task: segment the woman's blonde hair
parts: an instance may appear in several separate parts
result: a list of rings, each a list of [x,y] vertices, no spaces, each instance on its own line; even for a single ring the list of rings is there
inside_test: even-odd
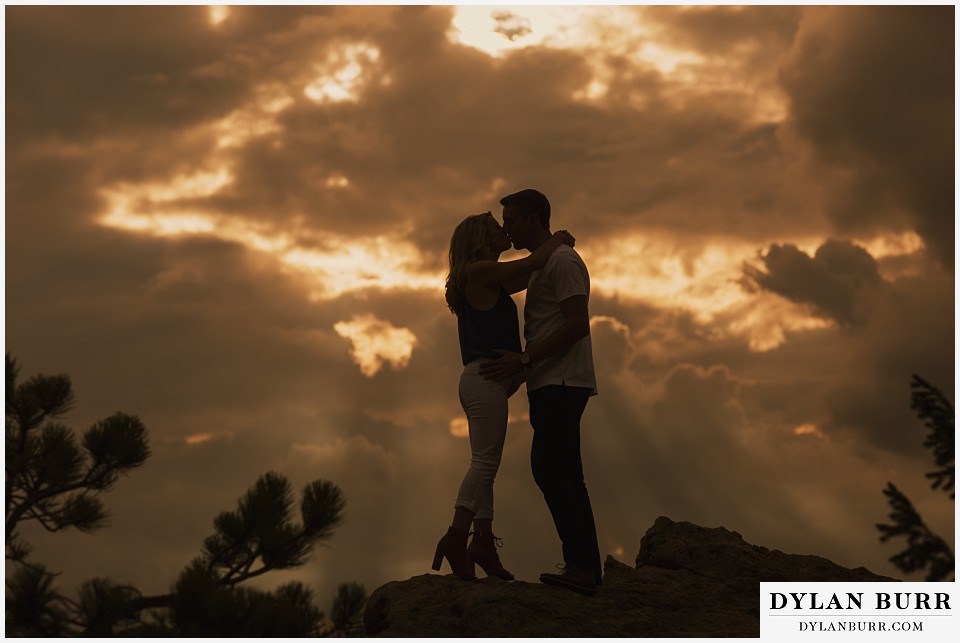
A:
[[[445,290],[446,303],[452,312],[459,315],[463,308],[467,266],[472,262],[485,257],[488,245],[489,235],[489,225],[486,220],[493,218],[490,212],[469,216],[456,226],[451,238],[449,253],[449,271],[446,279]]]

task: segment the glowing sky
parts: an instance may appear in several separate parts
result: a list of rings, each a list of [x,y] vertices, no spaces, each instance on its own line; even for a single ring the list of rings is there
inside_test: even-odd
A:
[[[36,534],[37,552],[69,582],[101,574],[164,592],[207,535],[213,518],[267,470],[281,471],[300,486],[317,476],[335,481],[347,494],[347,519],[327,548],[294,575],[328,597],[337,583],[356,580],[369,587],[427,572],[432,543],[444,531],[469,454],[456,392],[459,369],[455,319],[442,303],[448,235],[465,215],[496,209],[500,195],[534,186],[551,197],[555,227],[571,229],[592,276],[591,320],[600,391],[584,417],[584,457],[603,552],[631,562],[643,533],[658,515],[736,530],[757,544],[895,575],[872,525],[887,518],[882,486],[892,479],[952,541],[953,506],[926,489],[923,429],[908,408],[912,372],[954,391],[953,32],[951,7],[316,6],[10,7],[6,11],[6,345],[28,374],[66,372],[73,378],[79,404],[67,421],[78,429],[119,409],[140,416],[150,431],[154,456],[106,497],[114,521],[97,536]],[[528,581],[560,560],[553,527],[528,471],[529,426],[522,392],[511,401],[510,431],[497,488],[497,528],[505,564]]]

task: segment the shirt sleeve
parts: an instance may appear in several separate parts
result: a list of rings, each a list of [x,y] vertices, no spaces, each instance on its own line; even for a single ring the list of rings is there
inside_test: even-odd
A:
[[[557,253],[556,262],[552,270],[552,280],[554,285],[557,301],[562,301],[574,296],[589,296],[589,279],[586,268],[577,255],[572,252]]]

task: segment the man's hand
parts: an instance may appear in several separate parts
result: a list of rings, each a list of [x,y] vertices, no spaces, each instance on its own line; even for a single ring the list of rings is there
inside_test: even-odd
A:
[[[511,380],[509,385],[507,398],[509,398],[518,391],[520,387],[526,380],[527,374],[525,368],[523,373],[516,376]]]
[[[524,368],[520,361],[520,354],[502,349],[495,349],[500,355],[500,357],[484,362],[480,365],[480,374],[487,379],[500,381],[512,378],[523,372]]]

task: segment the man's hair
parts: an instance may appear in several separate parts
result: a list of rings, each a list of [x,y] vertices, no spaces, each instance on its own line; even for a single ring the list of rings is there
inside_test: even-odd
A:
[[[549,230],[549,225],[551,209],[550,204],[546,196],[540,192],[534,189],[525,189],[503,197],[500,201],[501,206],[510,206],[519,208],[525,214],[536,214],[541,224],[545,229]]]

